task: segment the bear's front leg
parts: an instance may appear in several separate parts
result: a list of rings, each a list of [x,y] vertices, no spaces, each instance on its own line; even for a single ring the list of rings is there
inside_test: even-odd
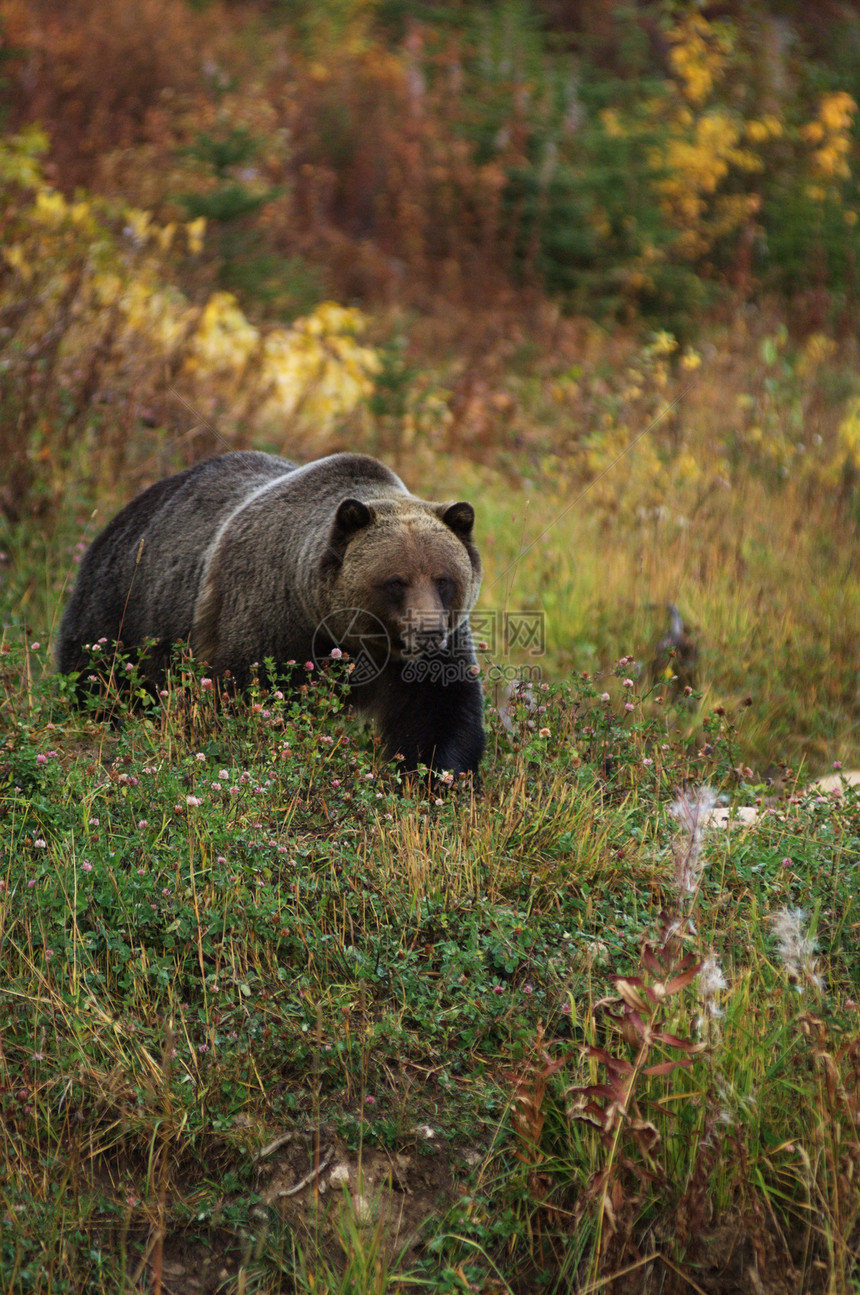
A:
[[[446,652],[404,661],[390,661],[373,685],[373,698],[368,708],[374,714],[388,755],[403,754],[405,770],[411,772],[422,764],[437,772],[476,772],[485,748],[482,687],[473,670],[474,659]]]

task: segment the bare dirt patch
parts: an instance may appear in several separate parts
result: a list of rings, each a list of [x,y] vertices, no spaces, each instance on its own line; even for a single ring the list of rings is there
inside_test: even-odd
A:
[[[456,1194],[455,1178],[479,1156],[477,1151],[452,1154],[426,1125],[415,1129],[415,1141],[404,1150],[390,1151],[377,1148],[350,1149],[331,1127],[284,1132],[256,1154],[258,1204],[249,1212],[256,1225],[245,1257],[236,1236],[226,1233],[205,1243],[179,1233],[170,1233],[161,1240],[152,1232],[131,1275],[137,1283],[145,1271],[150,1285],[168,1295],[210,1295],[237,1277],[239,1266],[263,1246],[275,1215],[280,1217],[305,1251],[324,1255],[336,1270],[344,1260],[343,1238],[351,1229],[398,1267],[408,1267],[419,1251],[426,1223],[443,1213]]]
[[[370,1148],[354,1151],[331,1130],[284,1134],[258,1156],[262,1200],[281,1214],[300,1234],[312,1235],[335,1260],[340,1248],[337,1235],[347,1219],[361,1231],[378,1235],[389,1260],[397,1256],[406,1263],[417,1250],[425,1224],[444,1209],[455,1193],[450,1152],[435,1143],[428,1130],[420,1130],[413,1149],[393,1151]]]

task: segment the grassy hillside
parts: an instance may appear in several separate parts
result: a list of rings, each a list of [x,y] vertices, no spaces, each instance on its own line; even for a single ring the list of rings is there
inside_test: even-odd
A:
[[[484,794],[411,790],[376,760],[368,735],[343,716],[338,682],[319,679],[297,698],[267,694],[220,717],[187,666],[159,710],[106,723],[72,710],[56,681],[42,679],[45,646],[7,635],[3,659],[2,1052],[2,1268],[6,1290],[406,1290],[586,1290],[620,1272],[639,1290],[653,1269],[667,1289],[736,1290],[765,1270],[772,1290],[849,1290],[856,1271],[858,1121],[856,861],[860,852],[860,799],[803,792],[795,781],[752,828],[704,829],[709,787],[730,800],[750,801],[730,713],[710,714],[699,751],[683,741],[685,713],[664,704],[655,718],[623,659],[611,679],[540,689],[507,728],[493,718]]]

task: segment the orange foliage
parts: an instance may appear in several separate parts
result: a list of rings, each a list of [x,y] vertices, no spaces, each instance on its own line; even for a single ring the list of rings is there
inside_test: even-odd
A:
[[[485,297],[503,284],[509,264],[500,203],[506,178],[502,164],[476,165],[472,147],[455,128],[464,119],[455,46],[427,58],[417,27],[399,53],[376,47],[298,68],[296,82],[271,86],[271,96],[288,125],[294,153],[291,163],[295,205],[284,238],[294,237],[297,226],[311,243],[325,242],[346,271],[344,291],[362,297],[373,283],[396,289],[401,299],[430,284],[455,298],[474,295],[476,279]]]
[[[742,295],[755,290],[756,254],[782,226],[785,193],[844,205],[839,230],[827,227],[834,267],[853,266],[855,102],[845,90],[823,95],[815,118],[794,133],[781,121],[783,102],[743,85],[754,43],[732,17],[680,5],[659,29],[642,15],[652,52],[640,96],[596,109],[550,49],[519,61],[515,25],[503,58],[486,58],[473,30],[406,19],[402,39],[377,26],[374,0],[277,7],[215,0],[198,10],[180,0],[0,0],[0,24],[12,55],[5,67],[12,132],[38,121],[52,140],[46,179],[69,196],[77,185],[148,210],[166,224],[205,209],[185,200],[242,191],[261,200],[238,215],[211,213],[209,252],[196,266],[181,265],[182,286],[195,300],[216,286],[237,292],[244,308],[277,318],[306,306],[289,276],[306,272],[319,297],[425,307],[436,297],[459,306],[532,300],[546,288],[633,312],[665,297],[669,317],[702,300],[692,280],[725,278]],[[583,2],[570,8],[570,27],[602,37],[623,28],[620,6]],[[248,157],[216,169],[201,142],[248,138]],[[643,202],[629,212],[615,208],[612,167],[628,167]],[[825,235],[788,229],[787,253]],[[805,253],[794,277],[806,279],[813,259]]]
[[[168,219],[177,218],[169,197],[212,184],[183,150],[203,133],[216,137],[239,127],[263,143],[254,165],[275,196],[256,222],[261,248],[285,259],[299,254],[325,266],[328,288],[344,298],[410,300],[430,289],[460,300],[470,300],[479,281],[484,300],[508,289],[512,235],[503,221],[504,157],[479,166],[461,128],[468,112],[457,37],[429,49],[424,31],[415,25],[396,48],[370,39],[345,39],[302,57],[290,31],[272,24],[259,36],[255,66],[234,77],[243,50],[228,38],[243,23],[240,11],[210,6],[200,12],[170,0],[0,0],[0,23],[15,54],[9,66],[13,103],[12,130],[39,121],[52,141],[47,177],[69,195],[79,184],[138,203]]]
[[[8,70],[13,90],[13,127],[35,121],[43,121],[51,136],[57,183],[69,192],[77,184],[91,184],[97,175],[101,155],[146,140],[157,115],[198,80],[202,57],[201,36],[214,27],[211,11],[205,19],[173,0],[138,0],[133,6],[126,0],[0,0],[0,19],[10,49],[15,52]]]

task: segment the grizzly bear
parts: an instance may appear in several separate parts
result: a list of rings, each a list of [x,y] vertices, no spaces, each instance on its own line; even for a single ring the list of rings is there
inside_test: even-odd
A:
[[[98,536],[84,556],[59,633],[56,661],[61,672],[82,671],[89,662],[85,647],[103,638],[131,650],[146,647],[141,666],[151,686],[163,679],[173,644],[184,640],[217,678],[229,673],[230,687],[245,688],[266,658],[273,659],[278,674],[339,648],[353,659],[349,697],[356,708],[376,720],[387,755],[402,754],[407,770],[423,764],[436,771],[475,772],[483,752],[482,694],[468,617],[478,595],[482,565],[472,537],[475,510],[466,502],[438,504],[415,498],[389,468],[367,456],[342,452],[301,467],[263,452],[236,452],[213,458],[151,486],[131,501]]]

